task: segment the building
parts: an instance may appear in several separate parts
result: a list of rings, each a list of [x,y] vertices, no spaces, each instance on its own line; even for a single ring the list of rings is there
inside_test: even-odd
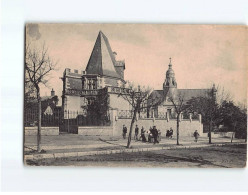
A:
[[[51,95],[49,96],[42,96],[41,99],[41,109],[42,125],[45,126],[49,125],[53,125],[57,124],[60,116],[61,110],[61,106],[58,106],[58,102],[59,100],[57,95],[55,95],[55,92],[52,88]],[[38,104],[37,99],[33,99],[26,102],[25,103],[24,125],[26,126],[35,126],[38,120]]]
[[[122,127],[124,123],[128,128],[132,119],[132,106],[119,94],[130,94],[131,89],[126,86],[125,75],[125,60],[119,61],[116,58],[117,53],[112,51],[107,37],[100,31],[95,42],[92,52],[90,56],[85,70],[72,70],[68,68],[65,69],[62,79],[63,83],[62,102],[63,118],[64,120],[59,131],[70,132],[83,135],[107,135],[120,136],[122,132]],[[177,89],[177,84],[175,74],[170,60],[162,90],[154,90],[151,94],[147,103],[148,109],[137,117],[136,124],[143,126],[147,129],[152,125],[156,125],[161,131],[163,136],[170,127],[176,128],[175,112],[173,104],[169,100],[169,96],[183,93],[186,101],[193,97],[202,96],[211,89]],[[202,125],[201,118],[197,114],[197,118],[188,117],[182,120],[182,130],[181,135],[188,135],[192,136],[193,131],[197,129],[201,135],[202,131]],[[94,126],[89,129],[88,126]],[[108,126],[107,129],[102,126]]]
[[[150,95],[148,104],[152,106],[148,109],[148,117],[163,118],[176,118],[176,115],[175,108],[172,102],[171,103],[171,98],[176,99],[179,95],[183,97],[185,104],[189,100],[194,97],[206,96],[212,89],[178,89],[177,86],[176,78],[174,70],[172,68],[171,58],[170,57],[169,67],[167,71],[166,72],[165,80],[163,84],[163,89],[161,90],[154,90]],[[216,94],[216,92],[215,85],[213,85],[213,89]],[[182,116],[183,118],[183,114],[182,112]],[[195,117],[197,116],[192,116]]]
[[[64,111],[64,118],[74,118],[78,116],[78,113],[85,116],[89,115],[89,107],[97,102],[98,100],[105,99],[107,104],[110,109],[115,109],[124,110],[131,109],[127,101],[117,95],[121,93],[127,93],[129,89],[125,88],[126,81],[124,80],[125,62],[124,60],[120,61],[116,60],[117,53],[112,51],[112,50],[107,37],[100,31],[98,35],[87,65],[85,70],[76,70],[72,71],[71,69],[67,68],[65,70],[62,78],[63,82],[62,103],[62,107]],[[66,115],[71,112],[75,114]],[[108,115],[110,113],[104,113]]]

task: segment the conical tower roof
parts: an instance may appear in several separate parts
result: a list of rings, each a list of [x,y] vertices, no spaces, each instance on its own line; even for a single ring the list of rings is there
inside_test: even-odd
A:
[[[115,65],[115,59],[107,37],[100,31],[97,38],[92,52],[88,63],[86,68],[87,74],[96,74],[113,77],[120,78],[120,75],[116,72]]]

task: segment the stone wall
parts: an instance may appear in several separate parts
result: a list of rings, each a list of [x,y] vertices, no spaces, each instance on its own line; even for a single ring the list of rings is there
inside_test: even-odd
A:
[[[176,126],[177,124],[176,119],[172,119],[168,121],[165,119],[156,119],[153,123],[153,119],[140,119],[133,125],[138,125],[140,130],[142,126],[147,130],[154,125],[161,131],[162,136],[166,136],[166,131],[170,129],[171,126],[174,131],[174,135],[176,135]],[[193,136],[194,131],[196,130],[199,132],[200,136],[203,135],[203,126],[199,120],[192,120],[186,119],[188,120],[181,120],[179,128],[179,135],[184,136]],[[114,122],[113,123],[113,135],[116,136],[120,136],[122,135],[122,131],[123,125],[124,123],[127,127],[129,132],[130,125],[131,123],[131,119],[118,119],[118,117],[116,117]]]
[[[41,135],[47,136],[54,135],[59,135],[59,127],[41,127]],[[24,128],[25,132],[25,136],[33,135],[37,135],[38,129],[37,125],[36,127],[26,127]]]
[[[212,132],[211,135],[212,138],[231,138],[232,136],[232,134],[234,139],[235,137],[235,133],[233,134],[233,132]],[[204,137],[208,137],[208,133],[204,133],[203,135]]]
[[[83,126],[79,126],[78,129],[78,133],[79,135],[92,136],[113,136],[113,127],[111,126],[101,126],[103,127],[97,126],[86,126],[88,127]]]

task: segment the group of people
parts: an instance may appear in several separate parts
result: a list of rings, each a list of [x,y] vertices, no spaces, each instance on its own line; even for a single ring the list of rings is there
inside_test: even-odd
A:
[[[166,138],[172,138],[173,133],[173,129],[171,127],[169,131],[168,129],[166,133]]]
[[[155,143],[159,143],[159,140],[161,140],[161,132],[155,127],[157,126],[150,127],[149,131],[146,132],[143,126],[142,125],[140,137],[138,136],[139,134],[139,128],[137,124],[135,128],[135,132],[134,139],[137,140],[141,140],[143,142],[147,142],[147,139],[149,143],[153,142],[155,145]],[[167,138],[172,138],[173,133],[173,129],[171,127],[170,130],[167,130],[166,135]],[[194,141],[197,142],[200,135],[199,134],[197,130],[194,131],[193,135],[195,139]],[[124,124],[123,126],[123,139],[126,139],[127,129],[127,128]],[[146,138],[147,137],[149,138]]]
[[[157,126],[150,127],[149,131],[146,132],[143,126],[142,125],[140,136],[139,135],[139,129],[138,125],[136,125],[135,130],[135,132],[134,139],[138,141],[139,140],[141,140],[143,142],[147,142],[147,141],[151,143],[153,142],[154,144],[159,143],[161,133],[160,132],[156,127]],[[124,124],[123,126],[123,139],[126,139],[127,129],[127,128]]]

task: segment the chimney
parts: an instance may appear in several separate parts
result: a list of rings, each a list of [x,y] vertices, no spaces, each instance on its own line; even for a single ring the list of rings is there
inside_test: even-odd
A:
[[[51,95],[51,96],[55,96],[55,92],[52,88]]]
[[[115,61],[116,59],[117,53],[114,51],[113,54]]]

